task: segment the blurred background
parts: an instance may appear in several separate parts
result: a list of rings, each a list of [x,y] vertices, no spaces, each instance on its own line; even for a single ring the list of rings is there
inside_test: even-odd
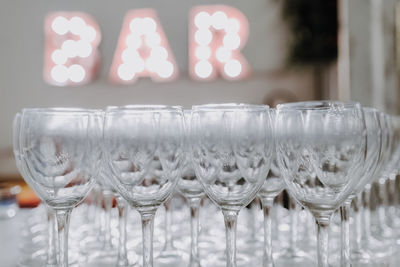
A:
[[[400,109],[397,66],[400,62],[397,48],[400,38],[396,24],[400,21],[397,0],[257,0],[247,1],[237,0],[201,1],[201,5],[228,5],[239,10],[247,17],[249,24],[249,38],[241,52],[249,64],[251,73],[246,79],[235,81],[218,78],[212,81],[196,81],[189,77],[189,12],[200,2],[192,0],[170,0],[166,1],[130,0],[111,1],[101,0],[77,1],[47,0],[33,1],[16,0],[1,2],[0,15],[1,46],[0,53],[0,181],[23,182],[14,164],[12,149],[12,121],[16,112],[26,107],[52,107],[65,106],[103,108],[109,105],[140,104],[158,104],[181,105],[187,108],[194,104],[225,102],[242,102],[274,106],[279,103],[286,102],[319,99],[359,100],[363,105],[376,107],[395,114]],[[94,80],[87,84],[76,86],[56,86],[46,83],[43,77],[43,67],[45,63],[45,18],[48,13],[60,11],[76,11],[88,13],[96,20],[100,28],[102,38],[99,45],[100,69]],[[140,78],[136,83],[127,85],[116,84],[109,81],[109,74],[125,15],[130,9],[151,8],[156,11],[179,69],[179,78],[169,82],[154,82],[148,78]],[[20,206],[35,205],[38,200],[23,187],[24,194],[19,197]]]

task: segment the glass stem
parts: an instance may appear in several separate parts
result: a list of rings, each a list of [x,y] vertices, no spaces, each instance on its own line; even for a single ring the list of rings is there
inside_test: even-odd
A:
[[[101,190],[97,187],[95,187],[94,190],[94,194],[95,194],[93,206],[94,212],[93,221],[94,219],[94,231],[97,232],[103,232],[103,226],[102,224],[104,220],[103,221],[103,216],[101,215],[102,211],[102,199]],[[99,236],[97,236],[97,239],[100,240]]]
[[[355,247],[354,251],[361,252],[362,250],[362,219],[364,208],[363,210],[362,200],[362,196],[360,192],[355,199],[355,205],[354,212],[355,210],[354,219],[354,227],[356,236],[355,243]]]
[[[56,217],[54,213],[50,208],[46,208],[47,212],[48,220],[48,242],[47,253],[46,266],[48,267],[57,265],[57,241],[56,234],[57,236],[56,223]]]
[[[385,222],[386,216],[386,207],[387,203],[386,192],[386,188],[385,181],[384,179],[380,179],[378,183],[378,188],[379,194],[378,192],[379,197],[379,201],[377,209],[378,211],[378,225],[380,228],[382,233],[385,231],[386,221]]]
[[[174,249],[173,246],[172,228],[171,230],[172,222],[172,218],[171,201],[169,198],[168,200],[164,202],[165,212],[165,236],[165,245],[163,249],[163,251],[169,251]]]
[[[237,221],[238,211],[228,210],[223,210],[226,232],[226,248],[227,262],[226,266],[229,267],[236,267],[236,235]]]
[[[273,267],[274,265],[273,257],[272,240],[272,221],[271,212],[273,208],[274,200],[274,198],[263,198],[261,199],[262,203],[264,216],[264,242],[263,263],[263,267]]]
[[[143,256],[143,267],[152,267],[153,265],[153,239],[154,221],[154,217],[156,212],[156,208],[152,208],[154,209],[146,210],[139,210],[140,215],[141,215],[142,226],[142,230]]]
[[[350,261],[350,238],[349,240],[350,231],[349,226],[350,228],[349,219],[350,209],[351,199],[347,199],[340,208],[341,222],[341,267],[347,267],[351,266]]]
[[[198,247],[199,225],[199,211],[201,198],[191,198],[189,199],[191,223],[190,225],[191,227],[191,251],[190,258],[189,267],[199,267],[200,265],[200,261]]]
[[[72,209],[69,209],[65,210],[56,210],[57,225],[59,244],[58,266],[59,267],[68,267],[68,233],[70,220],[70,216]]]
[[[127,257],[126,238],[126,227],[129,208],[128,202],[120,196],[118,196],[117,199],[117,204],[119,216],[119,239],[118,252],[117,267],[124,267],[129,265],[129,262]]]
[[[318,262],[318,267],[329,267],[328,260],[328,256],[329,234],[329,227],[331,218],[331,214],[323,216],[319,216],[316,218],[317,230]]]
[[[296,201],[290,197],[290,209],[289,207],[291,223],[290,228],[290,242],[289,251],[291,255],[295,255],[297,251],[297,243],[298,225],[298,221],[300,208]]]
[[[255,240],[257,240],[257,222],[256,218],[258,210],[259,210],[258,199],[256,198],[251,202],[250,206],[249,215],[251,216],[247,216],[248,222],[248,227],[250,227],[250,236],[248,237],[251,242],[252,242]]]
[[[364,209],[363,232],[364,230],[363,237],[363,242],[367,248],[370,242],[371,234],[371,215],[370,204],[371,198],[370,200],[371,189],[371,185],[367,185],[363,193],[363,205]]]
[[[113,202],[113,200],[114,196],[112,192],[108,190],[104,190],[103,192],[104,200],[104,210],[105,208],[104,217],[105,224],[104,235],[104,240],[103,249],[112,249],[113,245],[112,246],[111,233],[111,213]]]

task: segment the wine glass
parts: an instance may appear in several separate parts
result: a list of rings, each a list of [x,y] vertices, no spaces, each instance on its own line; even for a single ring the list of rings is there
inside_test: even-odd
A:
[[[266,177],[262,187],[258,193],[258,197],[260,198],[262,205],[264,217],[264,238],[263,261],[263,267],[274,266],[273,254],[272,237],[272,220],[271,213],[274,205],[274,201],[275,197],[279,195],[284,188],[284,183],[282,178],[280,174],[275,155],[272,157],[274,157],[271,164],[271,168]]]
[[[200,259],[198,246],[199,228],[199,215],[200,203],[205,194],[202,186],[196,177],[192,161],[190,155],[190,145],[192,142],[192,138],[190,134],[191,110],[184,110],[185,128],[185,133],[183,154],[181,178],[178,183],[178,189],[185,197],[188,200],[190,209],[190,219],[191,239],[190,252],[189,267],[200,267]]]
[[[377,226],[377,231],[378,235],[374,236],[371,229],[371,198],[372,180],[365,185],[363,196],[363,208],[364,212],[363,229],[364,229],[362,242],[366,252],[368,252],[372,257],[372,262],[385,263],[393,252],[391,241],[391,236],[388,232],[389,229],[385,222],[384,208],[378,202],[377,213],[378,213],[377,218],[378,223]],[[385,188],[381,184],[385,184],[385,180],[384,178],[389,160],[390,162],[392,137],[391,131],[391,127],[388,115],[382,112],[379,112],[379,121],[382,134],[381,135],[382,141],[380,158],[377,170],[371,178],[376,180],[375,184],[378,189],[378,194],[385,195]],[[369,262],[366,256],[363,261]],[[383,199],[378,197],[378,201]]]
[[[97,175],[101,152],[97,145],[101,138],[103,117],[101,112],[97,110],[91,110],[67,108],[55,108],[51,109],[24,109],[21,116],[19,140],[19,152],[23,171],[29,179],[32,187],[35,191],[56,216],[59,244],[58,266],[64,267],[68,265],[68,232],[71,210],[83,200],[91,188],[94,181],[93,177]]]
[[[276,150],[271,163],[271,167],[259,192],[258,193],[258,197],[260,198],[263,210],[264,216],[264,238],[263,261],[263,267],[274,266],[273,254],[272,237],[272,221],[271,214],[274,203],[275,196],[276,198],[284,188],[284,183],[283,179],[280,174],[279,167],[277,163],[276,156]],[[275,110],[271,108],[271,117],[273,124],[275,120]]]
[[[178,181],[180,165],[182,154],[182,143],[184,133],[183,122],[183,112],[180,107],[160,106],[153,105],[145,106],[133,106],[106,109],[104,128],[104,152],[111,172],[110,179],[118,193],[137,209],[141,216],[142,222],[143,248],[143,267],[153,266],[153,235],[154,217],[158,208],[172,193]],[[152,167],[153,162],[159,162],[157,169]]]
[[[366,165],[362,174],[362,176],[354,191],[354,230],[355,235],[354,246],[350,251],[350,262],[357,264],[364,264],[372,261],[372,254],[368,249],[364,249],[362,243],[363,215],[364,213],[362,197],[362,192],[367,185],[370,184],[379,170],[383,153],[383,137],[382,122],[380,118],[380,113],[377,109],[369,108],[363,108],[363,111],[366,124],[367,134],[367,146]],[[343,240],[347,240],[346,236]]]
[[[291,195],[314,215],[318,229],[318,266],[323,267],[328,266],[328,238],[329,226],[333,212],[342,204],[354,189],[358,177],[354,175],[363,165],[365,154],[365,124],[361,107],[358,103],[348,103],[329,101],[311,101],[298,103],[282,104],[277,106],[276,123],[275,127],[278,163],[287,187]]]
[[[47,215],[47,240],[46,259],[34,256],[38,253],[34,253],[27,258],[28,259],[23,259],[19,262],[19,266],[32,266],[38,264],[42,265],[42,261],[45,260],[46,267],[53,267],[57,265],[57,257],[56,244],[57,240],[56,236],[55,217],[54,215],[48,207],[46,207]],[[32,187],[33,183],[28,175],[24,170],[22,166],[21,157],[19,150],[20,147],[19,142],[20,129],[21,119],[21,113],[18,112],[15,116],[13,122],[13,148],[14,156],[17,168],[24,180]]]
[[[128,259],[126,244],[126,223],[129,210],[129,206],[125,199],[124,199],[117,193],[112,184],[109,177],[111,174],[108,168],[108,164],[104,161],[99,175],[97,178],[97,182],[100,186],[103,195],[104,203],[104,238],[96,248],[89,254],[88,264],[91,266],[109,266],[115,263],[117,267],[124,267],[131,266]],[[111,219],[114,196],[116,199],[118,214],[118,247],[116,248],[112,242]],[[135,256],[132,263],[136,262]]]
[[[358,249],[353,251],[354,255],[350,255],[350,224],[349,220],[350,212],[350,206],[353,199],[362,191],[365,186],[374,176],[374,174],[377,169],[381,154],[382,137],[379,119],[379,110],[368,108],[362,108],[366,126],[366,148],[365,150],[366,154],[364,164],[359,170],[359,172],[354,174],[357,178],[357,181],[352,192],[340,208],[341,222],[341,247],[340,260],[342,266],[349,266],[353,263],[364,261],[369,257],[366,255],[361,248],[361,229],[356,227],[356,240]],[[357,213],[358,218],[354,221],[360,221],[360,214]]]
[[[236,266],[236,234],[237,216],[242,207],[246,206],[256,195],[265,180],[266,173],[268,172],[273,151],[272,129],[268,106],[237,104],[227,104],[215,105],[192,106],[191,132],[192,140],[192,157],[196,175],[203,186],[204,190],[210,199],[214,201],[220,208],[224,216],[226,231],[226,266],[231,267]]]
[[[398,167],[400,160],[400,144],[399,140],[400,134],[400,116],[391,116],[391,119],[393,127],[393,154],[391,162],[392,162],[392,167],[393,171],[389,178],[388,191],[390,200],[388,210],[388,216],[387,220],[390,227],[395,230],[397,236],[399,236],[400,225],[399,212],[398,208],[400,203],[398,198],[399,192],[399,184],[400,180],[399,171],[399,167]]]
[[[104,226],[103,237],[90,252],[88,258],[87,263],[92,266],[92,265],[101,266],[106,266],[117,262],[117,251],[115,247],[112,242],[111,227],[111,219],[113,202],[114,198],[114,194],[112,188],[108,184],[106,180],[108,179],[107,174],[104,167],[102,166],[98,177],[96,177],[96,181],[100,187],[101,190],[104,209],[104,211],[101,215],[103,216]]]

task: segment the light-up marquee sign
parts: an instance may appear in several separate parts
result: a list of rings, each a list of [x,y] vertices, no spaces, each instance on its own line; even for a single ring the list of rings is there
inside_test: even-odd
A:
[[[169,47],[168,42],[160,23],[154,10],[150,9],[141,9],[128,12],[125,18],[122,28],[110,73],[110,80],[117,83],[134,83],[139,76],[149,76],[155,81],[167,81],[176,78],[178,71],[175,60]]]
[[[246,43],[248,36],[248,22],[245,16],[238,10],[232,7],[221,5],[193,7],[189,15],[189,74],[192,79],[207,81],[212,80],[220,76],[225,79],[232,80],[239,80],[245,78],[249,73],[249,67],[247,62],[240,52]],[[100,29],[94,18],[83,12],[55,12],[47,15],[45,22],[45,48],[44,77],[45,81],[53,85],[61,86],[76,85],[87,83],[94,79],[99,69],[100,57],[97,48],[101,39]],[[109,81],[120,84],[130,84],[136,82],[138,78],[146,76],[157,82],[170,81],[178,77],[178,69],[175,59],[155,10],[151,9],[136,9],[128,12],[125,17],[109,74]]]
[[[192,78],[199,80],[210,80],[215,79],[218,73],[223,77],[227,79],[242,79],[248,74],[249,70],[247,62],[240,52],[247,41],[248,35],[248,22],[245,16],[241,12],[234,8],[227,6],[200,6],[192,9],[190,13],[189,53],[190,67],[189,71]]]
[[[59,86],[72,85],[78,85],[87,83],[93,79],[97,73],[99,65],[99,53],[97,49],[101,39],[100,29],[98,25],[90,15],[80,12],[57,12],[47,15],[45,22],[45,48],[44,71],[44,78],[48,83]]]

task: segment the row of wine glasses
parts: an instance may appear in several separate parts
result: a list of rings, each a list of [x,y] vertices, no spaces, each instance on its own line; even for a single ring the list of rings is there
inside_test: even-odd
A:
[[[153,266],[153,244],[154,218],[159,207],[165,205],[165,243],[155,259],[155,266],[178,266],[187,259],[190,267],[205,265],[198,250],[203,246],[208,246],[207,265],[220,266],[245,266],[259,257],[258,265],[275,266],[273,248],[280,247],[279,260],[285,267],[292,263],[316,264],[329,267],[329,261],[344,267],[368,264],[378,266],[378,260],[391,255],[396,246],[386,240],[397,241],[400,232],[397,168],[400,158],[398,123],[396,119],[375,109],[361,107],[357,102],[314,101],[283,104],[274,109],[259,105],[237,104],[218,104],[193,106],[189,112],[175,106],[133,106],[109,107],[105,111],[67,108],[41,109],[25,109],[16,115],[14,122],[14,152],[18,169],[23,177],[43,201],[48,219],[46,249],[39,253],[46,266],[63,266],[92,264],[96,266]],[[184,196],[190,208],[190,254],[185,254],[173,245],[171,223],[173,216],[169,200],[176,190]],[[226,253],[213,253],[215,225],[199,226],[199,208],[206,195],[221,210],[225,224]],[[274,212],[274,200],[285,189],[289,194],[289,238],[285,250],[278,244],[273,244],[273,215],[283,211]],[[91,203],[84,206],[85,226],[71,232],[71,238],[86,248],[86,253],[72,251],[68,257],[68,231],[71,211],[85,199]],[[248,248],[247,252],[236,254],[237,219],[240,211],[252,202],[247,214],[249,230],[240,244]],[[335,210],[340,213],[340,238],[334,237],[338,257],[328,260],[330,224]],[[257,253],[258,235],[256,197],[261,201],[264,217],[264,242],[262,253]],[[138,243],[128,213],[129,205],[139,213],[142,226],[142,241]],[[113,242],[111,213],[115,196],[118,210],[118,243]],[[310,252],[315,246],[311,237],[313,216],[317,226],[317,253]],[[350,243],[350,214],[353,204],[355,237]],[[133,237],[143,250],[130,251],[129,240]],[[103,227],[96,220],[91,222],[90,213],[102,213]],[[297,245],[300,232],[308,242],[300,249]],[[370,206],[371,190],[376,186],[377,198]],[[37,253],[28,254],[26,267],[35,260]],[[208,221],[215,222],[215,210],[211,213],[207,210]],[[371,208],[376,214],[377,222],[371,221]],[[201,240],[200,230],[204,231],[209,240]],[[136,259],[141,253],[142,263]]]

